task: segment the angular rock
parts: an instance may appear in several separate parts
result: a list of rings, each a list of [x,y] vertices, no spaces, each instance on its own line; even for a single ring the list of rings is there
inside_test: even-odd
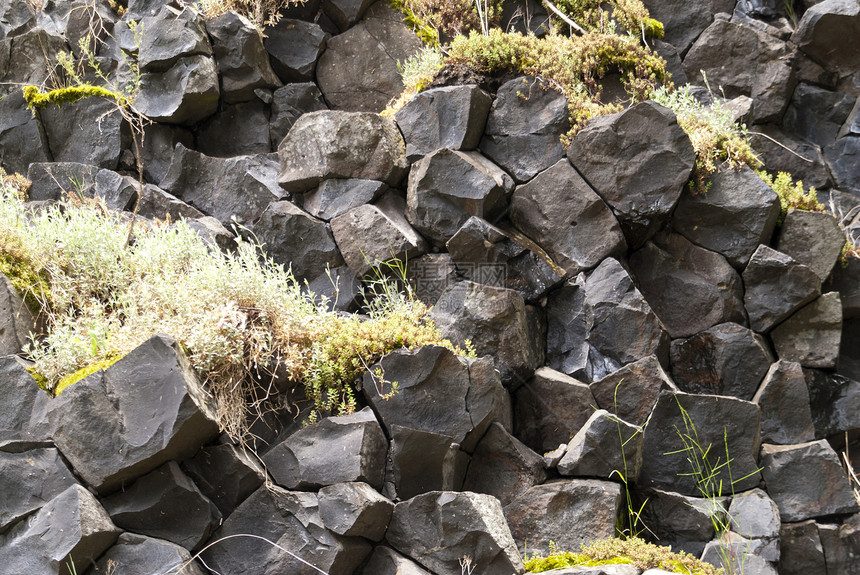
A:
[[[498,89],[488,117],[484,136],[480,144],[480,151],[501,166],[518,182],[528,181],[537,174],[555,164],[565,156],[560,137],[570,129],[567,98],[547,85],[533,78],[523,77],[506,82]]]
[[[411,226],[404,216],[406,204],[402,198],[392,193],[388,193],[375,203],[362,205],[334,218],[331,222],[331,231],[339,249],[351,271],[358,277],[363,276],[382,263],[394,259],[402,261],[410,261],[428,251],[426,242]]]
[[[272,99],[269,123],[270,140],[273,146],[277,147],[290,130],[297,119],[303,114],[328,109],[318,88],[312,81],[307,83],[288,84],[272,92]]]
[[[681,390],[690,393],[701,393],[732,396],[747,400],[751,400],[774,359],[764,338],[749,329],[734,323],[724,323],[682,340],[673,340],[671,348],[672,377]]]
[[[800,364],[794,362],[778,361],[771,366],[752,401],[761,407],[761,420],[762,442],[774,444],[794,444],[814,440],[815,434],[810,407],[810,395]]]
[[[55,163],[31,163],[27,172],[27,178],[32,184],[27,195],[31,201],[60,200],[72,195],[79,195],[85,197],[93,197],[95,180],[97,176],[98,170],[95,166],[79,163],[69,162]]]
[[[480,284],[516,290],[527,302],[537,301],[564,279],[565,272],[553,263],[547,254],[538,245],[514,230],[499,228],[480,218],[474,216],[469,218],[446,244],[448,250],[460,276]]]
[[[767,332],[798,310],[818,297],[821,292],[821,280],[815,272],[805,265],[799,263],[789,256],[764,245],[760,245],[750,259],[742,275],[745,289],[744,301],[751,328],[755,331],[762,333]]]
[[[88,573],[92,575],[110,575],[117,565],[121,566],[123,575],[174,575],[181,566],[180,575],[204,575],[204,570],[195,562],[191,561],[191,554],[184,548],[169,542],[132,533],[123,533],[118,539],[115,545],[106,551]]]
[[[192,480],[183,473],[176,462],[170,461],[164,465],[141,477],[121,491],[102,499],[102,503],[116,525],[133,532],[170,541],[190,551],[197,550],[221,521],[221,514],[213,503],[200,492]]]
[[[599,408],[603,409],[636,426],[645,425],[660,392],[664,390],[678,391],[677,387],[665,372],[656,355],[650,355],[627,365],[595,382],[589,386]]]
[[[126,176],[110,170],[104,169],[98,171],[95,181],[95,196],[103,199],[108,208],[115,211],[123,211],[132,206],[137,194],[139,184],[138,181],[130,176]]]
[[[129,139],[128,129],[125,125],[120,110],[115,102],[102,98],[86,98],[77,102],[60,106],[49,106],[40,111],[40,117],[54,161],[63,162],[76,162],[94,165],[102,168],[115,169],[119,162],[120,153]]]
[[[421,159],[413,165],[408,179],[406,217],[417,230],[437,245],[444,245],[470,216],[477,216],[493,221],[501,216],[506,207],[506,197],[513,188],[513,182],[506,173],[478,152],[464,152],[448,149],[441,149]]]
[[[716,19],[699,37],[686,55],[683,65],[689,79],[698,79],[703,71],[711,85],[720,86],[726,97],[731,98],[741,95],[750,96],[755,102],[752,119],[754,123],[779,122],[791,98],[796,80],[791,62],[794,56],[794,48],[792,44],[785,42],[745,24]]]
[[[754,151],[770,172],[788,172],[797,180],[801,180],[805,186],[810,186],[818,189],[830,187],[830,178],[821,151],[818,147],[800,140],[783,132],[780,128],[773,125],[761,125],[756,127],[755,132],[750,134],[750,142]]]
[[[815,438],[824,438],[851,430],[860,428],[860,382],[856,381],[844,376],[814,369],[804,369],[803,372],[809,394],[810,408],[815,429]]]
[[[574,479],[549,483],[533,487],[523,493],[504,508],[505,518],[521,553],[526,546],[534,552],[545,554],[549,552],[550,541],[555,542],[559,549],[579,549],[580,545],[614,537],[616,520],[622,501],[621,485],[613,482],[590,479]]]
[[[509,504],[519,494],[536,485],[543,483],[547,477],[542,457],[515,438],[498,423],[493,423],[475,449],[463,486],[463,490],[492,495],[498,499],[503,506]]]
[[[462,493],[442,491],[423,494],[396,505],[387,536],[388,542],[397,550],[415,559],[432,572],[453,573],[460,569],[460,559],[467,555],[471,557],[475,575],[502,573],[520,575],[525,572],[522,561],[497,499],[489,495],[466,492]]]
[[[808,573],[826,573],[826,567],[824,551],[820,540],[818,527],[814,521],[810,520],[804,522],[794,523],[784,523],[779,533],[780,549],[780,560],[777,566],[781,575],[804,575]]]
[[[422,45],[416,34],[404,23],[402,14],[383,3],[376,3],[359,23],[342,33],[328,40],[326,50],[317,62],[316,80],[327,101],[333,109],[368,112],[381,112],[388,102],[399,95],[403,89],[403,83],[397,65],[419,51]],[[334,0],[327,0],[326,4],[330,4]],[[357,0],[347,0],[353,4]],[[360,0],[366,5],[368,0]]]
[[[638,286],[648,303],[672,338],[687,337],[720,323],[729,322],[743,323],[745,319],[741,278],[721,255],[694,245],[678,234],[670,234],[656,239],[631,255],[629,261],[630,267],[638,282]]]
[[[50,150],[45,139],[44,132],[40,128],[40,124],[33,115],[31,111],[26,109],[26,103],[20,91],[16,91],[0,99],[0,163],[8,173],[26,173],[29,163],[50,161]]]
[[[63,37],[55,31],[49,31],[41,27],[36,27],[18,36],[0,41],[0,95],[6,96],[11,93],[20,93],[20,85],[31,85],[42,86],[47,85],[50,77],[58,67],[48,63],[56,63],[56,56],[61,51],[69,52],[69,47]]]
[[[601,409],[594,412],[588,420],[571,440],[566,453],[556,466],[562,476],[572,476],[595,477],[603,479],[611,479],[620,474],[625,482],[635,483],[641,469],[643,436],[640,429],[612,415],[606,410]]]
[[[668,352],[668,337],[659,320],[635,286],[627,272],[616,259],[607,258],[586,278],[581,275],[574,280],[570,280],[550,294],[547,304],[547,366],[588,382],[602,378],[628,364],[654,353],[665,362]]]
[[[768,551],[760,541],[747,539],[731,531],[727,531],[720,539],[715,539],[707,544],[702,554],[702,560],[722,569],[726,572],[741,572],[752,575],[778,575],[777,571],[764,555],[767,555]],[[777,549],[775,544],[771,544],[771,549]],[[779,559],[777,555],[774,559]]]
[[[354,481],[363,481],[380,490],[383,484],[387,442],[380,426],[371,410],[366,408],[353,414],[325,418],[318,423],[302,428],[271,448],[262,458],[268,471],[276,483],[289,489],[306,489]],[[326,449],[320,449],[320,445],[325,445]]]
[[[346,30],[355,24],[365,13],[373,3],[373,0],[322,0],[322,8],[325,13],[340,30]]]
[[[398,350],[389,354],[374,366],[383,369],[386,380],[399,382],[399,390],[392,398],[383,399],[372,374],[368,373],[364,375],[363,392],[369,403],[379,414],[386,429],[396,425],[452,437],[467,452],[471,452],[492,422],[498,421],[510,429],[510,397],[502,386],[490,360],[486,358],[470,359],[457,356],[448,349],[437,346],[425,346],[412,350]]]
[[[29,335],[37,330],[36,322],[31,311],[9,279],[0,272],[0,356],[19,354],[29,340]]]
[[[213,409],[207,404],[202,386],[176,342],[165,336],[154,336],[104,371],[99,371],[70,387],[50,403],[48,413],[55,443],[84,481],[101,493],[108,493],[171,460],[189,456],[218,433]]]
[[[197,234],[210,249],[219,249],[225,252],[235,251],[237,246],[234,234],[229,232],[218,220],[209,216],[203,216],[184,222],[189,228]]]
[[[828,524],[819,524],[818,528],[828,570],[849,575],[856,575],[859,571],[855,559],[860,549],[860,514],[853,514],[842,525]]]
[[[799,48],[813,59],[831,70],[844,71],[855,71],[860,65],[860,48],[848,39],[860,36],[860,6],[852,0],[825,0],[810,7],[803,15],[791,39]]]
[[[855,168],[860,157],[860,137],[850,136],[839,139],[833,144],[824,149],[825,162],[832,175],[836,186],[841,189],[856,194],[860,193],[860,178]]]
[[[325,179],[338,178],[356,178],[382,181],[396,187],[405,175],[409,165],[405,157],[405,145],[394,121],[375,114],[337,111],[320,111],[301,115],[278,147],[278,152],[281,163],[280,185],[286,190],[294,193],[307,191],[317,186]]]
[[[743,268],[760,244],[768,244],[775,228],[780,211],[779,199],[775,192],[756,175],[748,166],[738,171],[728,169],[715,173],[710,179],[711,185],[707,192],[697,195],[687,190],[682,196],[673,217],[673,228],[695,244],[721,254],[737,269]]]
[[[48,502],[71,486],[76,484],[75,478],[60,456],[56,448],[45,448],[27,449],[19,453],[0,451],[0,493],[5,494],[0,503],[0,533],[4,532],[17,521],[40,509]]]
[[[331,232],[323,221],[317,219],[288,201],[277,201],[268,205],[260,218],[253,225],[254,234],[269,258],[291,270],[295,278],[301,282],[306,279],[311,281],[325,274],[326,269],[336,268],[344,263]]]
[[[226,443],[204,447],[192,458],[184,461],[182,465],[184,470],[204,495],[216,505],[222,516],[226,517],[243,501],[267,480],[265,472],[257,460],[242,448]]]
[[[197,128],[197,150],[205,155],[228,158],[242,155],[269,154],[272,150],[268,120],[268,113],[263,102],[258,99],[233,105],[223,105],[221,109]]]
[[[142,191],[138,208],[138,216],[147,219],[158,219],[162,220],[169,219],[175,221],[204,217],[203,213],[153,184],[146,184]]]
[[[317,495],[313,493],[287,491],[273,485],[261,487],[231,514],[213,536],[213,541],[233,535],[248,534],[256,537],[237,537],[223,540],[203,552],[202,559],[209,568],[224,573],[294,573],[300,575],[312,575],[322,570],[331,575],[351,575],[371,551],[370,544],[362,538],[340,536],[326,529],[319,513]],[[279,548],[288,549],[291,553],[285,553]]]
[[[594,267],[607,257],[621,255],[626,252],[627,246],[619,224],[607,206],[566,160],[562,159],[528,183],[517,187],[511,199],[510,218],[517,228],[543,248],[556,264],[572,275]]]
[[[214,113],[217,109],[220,93],[216,64],[213,58],[209,56],[200,55],[180,58],[173,66],[166,70],[142,73],[140,91],[135,100],[135,109],[153,121],[175,124],[192,125]]]
[[[362,571],[362,575],[430,575],[430,573],[422,568],[417,564],[388,547],[380,546],[375,548],[370,558]]]
[[[688,496],[701,496],[703,488],[706,494],[718,494],[718,485],[721,480],[725,486],[729,481],[728,469],[724,466],[715,471],[713,480],[700,486],[694,477],[688,475],[692,470],[688,458],[693,459],[699,467],[712,469],[726,461],[726,451],[731,458],[731,475],[736,481],[733,487],[738,492],[757,486],[760,479],[757,464],[761,442],[759,407],[750,402],[726,396],[696,395],[664,391],[659,397],[644,435],[643,466],[639,481],[640,486],[674,491]],[[697,438],[698,448],[691,446],[695,453],[685,448],[685,441],[681,436]],[[707,450],[710,444],[712,448],[703,459],[700,450]],[[686,445],[691,445],[687,438]]]
[[[277,184],[278,163],[269,155],[245,156],[224,159],[211,157],[189,149],[182,145],[177,145],[167,173],[159,186],[206,214],[215,218],[225,225],[238,224],[249,225],[260,217],[270,203],[283,199],[286,194]]]
[[[283,18],[276,25],[267,28],[264,42],[265,48],[269,55],[274,70],[282,82],[307,82],[314,80],[314,72],[319,58],[326,48],[326,43],[330,36],[317,24],[296,19]]]
[[[21,360],[13,355],[0,356],[0,442],[11,440],[22,440],[43,441],[47,439],[49,434],[44,421],[44,411],[50,401],[49,395],[37,385]]]
[[[10,37],[17,36],[31,28],[34,24],[35,20],[31,4],[9,1],[5,1],[0,6],[0,10],[2,10],[2,17],[0,17],[0,40]]]
[[[514,405],[515,436],[531,448],[541,454],[555,449],[561,444],[567,444],[586,422],[597,402],[586,384],[547,367],[541,367],[534,374],[531,380],[516,391]]]
[[[694,167],[695,155],[689,137],[679,125],[672,111],[652,101],[647,101],[628,108],[622,112],[596,118],[574,138],[567,152],[568,158],[577,170],[611,208],[621,224],[628,242],[635,247],[641,246],[668,220],[680,197]]]
[[[73,564],[83,573],[107,549],[115,542],[121,531],[111,522],[110,518],[93,495],[82,486],[74,484],[48,502],[36,513],[26,521],[19,522],[11,531],[0,537],[0,562],[8,573],[24,573],[36,575],[51,574],[70,575],[69,564]]]
[[[408,428],[392,423],[388,428],[391,439],[389,453],[390,469],[386,473],[386,493],[392,492],[400,500],[405,500],[421,494],[433,491],[461,491],[470,456],[463,452],[453,436]]]
[[[777,244],[777,249],[813,270],[822,281],[826,280],[833,268],[845,243],[845,237],[836,220],[831,214],[820,212],[811,212],[803,210],[790,210],[784,220]]]
[[[543,338],[533,330],[525,302],[517,292],[503,288],[497,288],[466,281],[452,285],[443,292],[430,315],[443,337],[462,347],[469,339],[479,356],[491,355],[495,361],[495,366],[500,372],[502,384],[509,389],[516,389],[531,376],[535,369],[544,362],[544,349]]]
[[[765,492],[757,488],[750,491],[734,495],[728,511],[731,522],[731,527],[734,532],[748,539],[757,539],[768,545],[777,542],[780,534],[780,514],[776,504]],[[764,558],[772,561],[778,560],[779,553],[777,548],[774,554]],[[760,553],[763,557],[766,553]]]
[[[860,318],[860,258],[851,257],[844,263],[835,266],[831,275],[825,285],[825,290],[838,292],[842,303],[843,313],[843,319],[846,320]]]
[[[144,176],[146,180],[157,183],[161,182],[167,173],[174,154],[174,149],[177,143],[182,143],[185,148],[194,149],[194,136],[191,131],[183,127],[154,123],[144,127],[144,139],[141,152]]]
[[[328,529],[340,535],[351,536],[361,536],[372,541],[381,541],[388,526],[395,504],[384,497],[366,483],[354,482],[352,483],[341,483],[324,487],[319,492],[319,512],[322,520]]]
[[[707,542],[713,539],[715,535],[714,521],[724,525],[727,521],[725,505],[729,504],[727,498],[708,499],[699,497],[691,497],[672,492],[650,488],[636,492],[636,506],[647,500],[642,512],[642,522],[650,528],[643,534],[648,540],[663,545],[670,545],[674,551],[682,550],[695,556],[700,556]]]
[[[779,359],[798,362],[805,367],[818,368],[834,368],[838,359],[842,328],[842,312],[839,294],[834,291],[821,296],[801,309],[774,329],[770,334]]]
[[[316,190],[308,193],[304,198],[303,207],[312,215],[325,221],[329,221],[334,218],[362,205],[371,203],[383,195],[389,188],[383,183],[378,181],[358,179],[330,179],[322,182]]]
[[[212,42],[212,49],[217,62],[221,80],[222,97],[224,102],[229,104],[248,101],[254,99],[254,90],[260,88],[276,88],[280,86],[280,81],[272,69],[261,35],[251,22],[238,13],[230,11],[207,21],[205,25]]]
[[[652,17],[663,23],[665,31],[664,41],[674,45],[680,53],[686,52],[699,35],[713,22],[715,14],[719,12],[731,13],[735,5],[735,0],[672,0],[642,0]]]
[[[212,56],[212,50],[203,18],[195,10],[183,10],[177,13],[165,5],[155,15],[142,19],[142,25],[146,32],[142,36],[138,61],[142,72],[164,71],[174,66],[181,58],[191,56]]]
[[[786,112],[783,122],[784,128],[805,140],[822,147],[826,146],[834,142],[840,130],[854,107],[855,99],[845,94],[835,92],[813,85],[801,83],[796,88],[790,104]]]
[[[407,268],[407,279],[414,288],[416,297],[421,301],[430,306],[436,305],[440,296],[449,286],[462,280],[450,255],[446,253],[440,253],[436,254],[430,253],[415,259],[411,260]]]
[[[842,469],[838,456],[824,439],[802,444],[778,446],[767,444],[762,445],[761,462],[763,468],[762,472],[770,497],[777,503],[783,522],[793,522],[833,514],[857,512],[860,508],[852,493],[850,484]]]
[[[404,136],[407,159],[413,162],[440,149],[447,148],[455,150],[472,150],[477,147],[483,134],[492,101],[489,95],[476,85],[461,85],[429,89],[419,93],[396,113],[395,119]]]

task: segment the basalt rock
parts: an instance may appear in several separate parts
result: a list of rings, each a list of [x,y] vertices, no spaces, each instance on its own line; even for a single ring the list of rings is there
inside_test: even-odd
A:
[[[35,384],[32,377],[21,360],[14,355],[0,356],[0,442],[15,440],[45,441],[50,434],[44,419],[46,408],[50,401],[49,395]]]
[[[184,548],[169,542],[132,533],[123,533],[118,539],[115,545],[106,551],[88,573],[92,575],[111,575],[117,565],[121,565],[123,575],[173,575],[179,568],[182,575],[204,575],[205,571],[196,561],[192,561],[190,553]]]
[[[468,455],[462,451],[456,437],[419,429],[412,429],[391,423],[387,427],[391,439],[388,455],[390,466],[386,471],[386,493],[400,500],[405,500],[421,494],[433,491],[461,491],[470,459]]]
[[[635,505],[639,505],[648,500],[642,511],[642,522],[650,528],[643,533],[644,538],[661,545],[671,545],[673,550],[681,550],[696,556],[700,556],[707,542],[711,541],[715,535],[714,521],[725,525],[727,518],[728,497],[720,497],[712,499],[687,496],[672,492],[653,488],[635,491]]]
[[[212,48],[219,68],[223,101],[229,104],[248,101],[254,98],[254,90],[260,88],[276,88],[280,86],[280,81],[273,71],[260,34],[253,24],[240,14],[230,11],[206,22],[206,29],[212,41]]]
[[[319,57],[326,50],[326,43],[330,36],[316,23],[287,18],[283,18],[274,26],[267,28],[264,42],[265,48],[271,59],[273,69],[281,80],[288,83],[312,81]]]
[[[836,220],[831,214],[801,210],[789,210],[782,225],[782,229],[777,242],[777,249],[791,257],[798,262],[807,266],[815,272],[822,281],[826,280],[833,268],[845,243],[845,237]]]
[[[268,118],[268,113],[264,104],[261,100],[254,98],[253,100],[232,105],[223,105],[220,110],[202,123],[197,129],[197,151],[206,155],[226,158],[244,155],[267,154],[272,151]]]
[[[855,98],[808,84],[802,83],[797,86],[784,118],[783,125],[786,129],[803,139],[822,147],[829,145],[836,139],[837,135],[854,107]]]
[[[9,278],[0,273],[0,356],[12,355],[20,352],[28,342],[28,335],[35,331],[37,326],[33,315],[28,306],[21,297]]]
[[[302,207],[312,215],[325,221],[329,221],[336,217],[362,205],[371,203],[383,195],[389,189],[384,183],[372,180],[352,179],[329,179],[322,182],[317,189],[305,195]]]
[[[5,494],[0,503],[0,533],[5,532],[18,521],[43,507],[48,502],[76,483],[74,476],[55,448],[45,447],[24,450],[20,452],[8,452],[0,448],[0,493]]]
[[[783,523],[779,534],[780,548],[780,560],[778,564],[778,570],[781,575],[800,575],[816,572],[826,572],[826,562],[817,524],[811,520],[795,523]]]
[[[192,125],[209,116],[217,110],[220,94],[217,70],[215,62],[211,56],[200,55],[182,57],[166,70],[146,72],[142,74],[140,91],[135,100],[135,109],[153,121],[171,124]]]
[[[40,162],[47,162],[51,160],[50,151],[43,131],[31,111],[26,108],[26,103],[20,91],[15,91],[0,99],[0,162],[9,173],[26,173],[29,163]]]
[[[714,15],[720,12],[731,13],[735,5],[734,0],[644,0],[643,4],[648,9],[651,16],[664,24],[665,32],[664,40],[678,48],[678,52],[685,53],[699,36],[714,21]]]
[[[842,312],[839,294],[834,291],[821,296],[801,309],[774,329],[770,334],[779,359],[795,361],[806,367],[815,368],[834,368],[839,354],[842,328]]]
[[[139,57],[139,65],[142,72],[163,71],[172,67],[182,58],[192,56],[212,56],[212,49],[203,18],[194,10],[183,10],[177,13],[165,5],[157,14],[143,18],[142,25],[146,31],[142,36]]]
[[[825,148],[824,153],[825,160],[829,169],[832,174],[835,185],[841,189],[856,194],[860,193],[860,178],[854,168],[860,157],[860,137],[852,136],[847,136],[839,139],[831,145]]]
[[[383,546],[375,548],[361,575],[430,575],[430,573],[411,560],[390,548]]]
[[[272,97],[269,125],[270,140],[273,147],[277,147],[287,134],[301,114],[328,109],[316,84],[309,82],[288,84],[274,91]]]
[[[852,0],[825,0],[812,6],[805,12],[792,37],[792,41],[802,50],[816,61],[833,70],[844,71],[856,70],[860,62],[860,47],[848,40],[860,34],[860,6]]]
[[[810,391],[807,386],[800,364],[793,362],[780,361],[772,364],[752,401],[760,406],[761,413],[762,442],[774,444],[784,444],[801,443],[814,440],[815,434],[810,407]]]
[[[599,407],[634,425],[642,425],[646,423],[661,391],[666,390],[678,390],[677,386],[665,372],[656,355],[650,355],[627,365],[595,382],[590,384],[590,388]]]
[[[558,472],[564,476],[596,477],[604,479],[611,479],[618,474],[623,474],[623,481],[635,483],[641,469],[643,436],[640,429],[601,409],[594,412],[588,420],[571,440],[564,455],[557,465]]]
[[[35,201],[58,200],[75,195],[92,198],[95,193],[95,182],[99,169],[92,165],[73,162],[51,163],[31,163],[27,171],[27,178],[32,184],[29,191],[29,199]]]
[[[810,407],[815,430],[815,438],[820,439],[843,433],[850,430],[860,428],[860,382],[841,375],[815,369],[804,369],[803,372],[809,394]]]
[[[320,516],[327,528],[340,535],[349,536],[361,536],[372,541],[381,541],[388,526],[394,507],[393,503],[381,495],[368,484],[360,482],[350,483],[340,483],[324,487],[319,492],[319,510]]]
[[[200,492],[217,506],[222,516],[226,517],[243,501],[265,482],[266,476],[261,464],[242,448],[227,443],[203,447],[193,458],[183,461],[183,469],[199,488]]]
[[[806,187],[826,188],[830,186],[830,176],[826,167],[824,157],[819,147],[802,141],[784,132],[779,127],[769,124],[756,127],[755,132],[750,134],[750,142],[754,151],[771,172],[788,172],[797,180],[801,180]]]

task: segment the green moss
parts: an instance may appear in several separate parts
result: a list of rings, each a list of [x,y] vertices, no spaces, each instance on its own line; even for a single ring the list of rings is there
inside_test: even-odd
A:
[[[113,100],[122,107],[128,105],[128,100],[122,95],[102,87],[85,83],[80,85],[43,92],[36,86],[25,86],[22,90],[28,109],[35,110],[43,108],[50,104],[60,105],[74,102],[90,97],[102,97]]]
[[[65,389],[98,371],[106,369],[123,357],[121,353],[112,353],[103,359],[88,365],[60,379],[53,391],[55,396],[60,395]],[[31,372],[34,377],[42,388],[45,388],[39,377]],[[45,379],[42,375],[41,380]]]
[[[0,241],[0,272],[8,278],[33,315],[39,315],[42,311],[42,298],[50,300],[49,280],[44,272],[37,272],[26,260],[4,250]]]

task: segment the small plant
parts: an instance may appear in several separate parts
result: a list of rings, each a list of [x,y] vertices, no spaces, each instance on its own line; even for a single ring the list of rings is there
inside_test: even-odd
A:
[[[425,89],[433,80],[438,72],[444,65],[444,55],[439,47],[427,45],[401,63],[397,65],[404,85],[404,92],[381,113],[383,115],[392,117],[400,109],[414,96]]]
[[[622,26],[626,32],[638,36],[641,31],[643,36],[662,38],[663,34],[663,25],[652,18],[641,0],[612,0],[608,2],[601,0],[555,0],[551,3],[587,32],[616,33],[616,22]],[[558,23],[559,30],[565,29],[565,23]]]
[[[629,538],[636,538],[647,529],[644,525],[640,527],[642,512],[647,503],[647,499],[635,510],[629,487],[628,479],[629,475],[625,448],[626,444],[643,432],[640,427],[628,438],[624,440],[620,418],[612,414],[611,418],[616,422],[622,458],[623,470],[614,470],[610,477],[617,474],[624,487],[626,510],[626,521],[618,520],[623,525],[616,525],[616,531],[620,537]],[[613,401],[614,408],[617,414],[617,398],[618,390],[623,382],[623,377],[615,387]]]
[[[281,19],[281,10],[297,4],[304,4],[305,0],[197,0],[195,4],[197,10],[207,18],[213,18],[230,11],[234,11],[245,16],[250,20],[261,30],[265,27],[274,25]]]
[[[408,23],[412,25],[427,44],[433,46],[438,44],[440,36],[448,39],[475,31],[488,31],[490,27],[498,26],[501,18],[503,1],[495,0],[390,0],[389,5],[405,14]]]
[[[762,170],[757,170],[757,174],[768,186],[772,188],[779,198],[780,204],[780,215],[778,219],[778,225],[782,224],[789,209],[799,209],[809,211],[821,212],[825,211],[825,206],[817,201],[817,192],[814,186],[805,191],[802,181],[794,181],[790,173],[780,171],[775,177]]]

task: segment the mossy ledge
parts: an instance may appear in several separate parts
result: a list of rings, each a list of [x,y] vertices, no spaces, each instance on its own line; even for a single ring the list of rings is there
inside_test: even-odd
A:
[[[34,111],[52,104],[59,106],[63,104],[73,103],[89,97],[103,97],[114,101],[121,106],[126,106],[129,102],[127,98],[106,88],[85,83],[80,85],[57,89],[46,92],[42,92],[38,87],[32,85],[22,88],[23,95],[28,105],[27,108]]]

